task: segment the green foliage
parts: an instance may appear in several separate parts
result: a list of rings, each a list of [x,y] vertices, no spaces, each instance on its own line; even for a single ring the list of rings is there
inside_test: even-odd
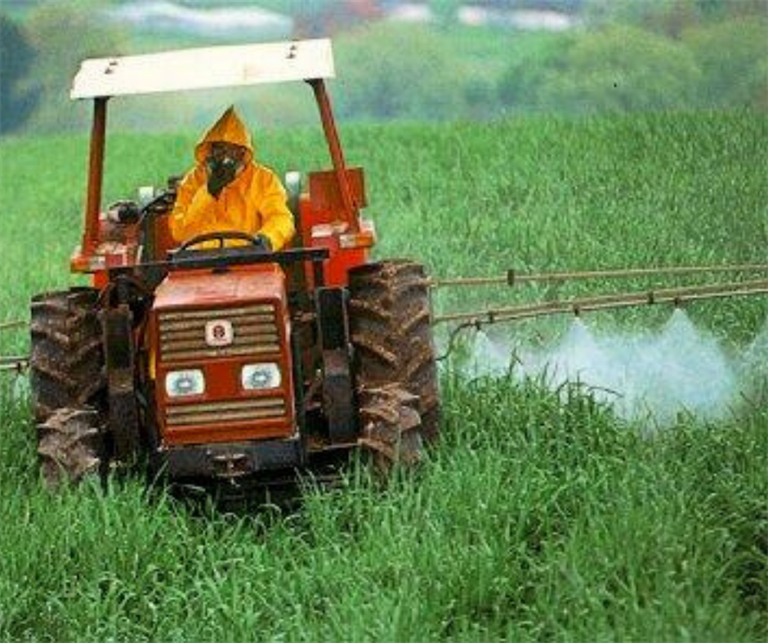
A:
[[[460,114],[463,108],[461,62],[443,39],[423,28],[394,26],[384,24],[365,29],[339,43],[337,50],[340,108],[342,114],[368,119],[419,118],[443,118]]]
[[[440,26],[445,27],[452,25],[457,21],[457,15],[461,5],[461,0],[429,0],[429,7],[432,15],[437,21]]]
[[[651,2],[643,0],[613,0],[609,2],[602,0],[588,0],[584,13],[590,21],[600,23],[633,25],[669,37],[678,38],[686,30],[736,17],[765,18],[766,7],[764,0],[655,0]]]
[[[701,93],[706,105],[714,107],[747,106],[768,108],[768,19],[743,18],[718,23],[684,32],[683,41],[693,54],[703,73]]]
[[[0,133],[6,133],[20,128],[29,117],[35,107],[37,100],[37,93],[24,88],[24,80],[32,65],[35,57],[35,53],[23,29],[5,15],[0,14]]]
[[[304,16],[309,17],[322,15],[322,14],[333,10],[334,0],[260,0],[256,3],[251,0],[228,0],[227,5],[252,5],[256,4],[260,8],[292,16]],[[197,7],[212,8],[221,7],[219,0],[186,0],[185,4]]]
[[[85,105],[72,103],[69,99],[69,91],[74,75],[85,58],[120,54],[124,51],[125,43],[120,33],[106,24],[95,14],[102,4],[91,2],[53,2],[49,5],[43,6],[32,13],[27,23],[31,43],[38,53],[34,68],[28,79],[28,86],[41,96],[40,107],[32,118],[31,128],[42,131],[59,131],[69,129],[81,129],[87,121],[88,115]]]
[[[734,2],[731,0],[695,0],[695,4],[699,11],[703,16],[715,19],[738,16],[759,16],[764,17],[766,8],[763,0],[739,0],[739,2]]]
[[[39,486],[26,393],[7,379],[0,380],[0,641],[203,640],[634,641],[765,640],[768,406],[757,401],[715,426],[684,417],[677,427],[647,438],[574,386],[555,394],[532,382],[477,380],[443,374],[444,438],[421,471],[380,489],[354,467],[340,488],[322,493],[310,487],[301,508],[292,513],[263,512],[240,516],[190,509],[139,478],[51,494]],[[425,261],[436,275],[497,274],[508,268],[545,269],[765,261],[768,188],[763,174],[768,122],[751,114],[674,115],[653,114],[568,121],[529,117],[493,124],[356,126],[343,129],[349,163],[366,165],[372,214],[381,236],[379,256],[414,256]],[[30,294],[68,284],[68,257],[80,234],[87,140],[82,136],[4,140],[0,189],[0,320],[24,317]],[[182,135],[117,135],[109,140],[105,200],[131,195],[134,187],[186,169],[198,131]],[[744,344],[765,321],[768,301],[756,298],[690,306],[695,320]],[[312,169],[328,162],[320,134],[292,130],[265,133],[258,138],[262,157],[277,169]],[[0,334],[0,354],[24,353],[28,339]],[[644,329],[667,313],[644,309],[628,320]],[[477,304],[469,294],[459,302],[438,299],[436,305]],[[30,167],[45,169],[31,182]]]
[[[465,27],[451,20],[458,6],[453,0],[432,3],[445,18],[436,26],[410,26],[377,22],[339,33],[334,42],[339,76],[332,91],[338,103],[338,114],[348,120],[407,120],[490,119],[505,113],[535,111],[583,112],[745,107],[768,109],[768,30],[761,0],[661,0],[657,2],[617,2],[565,0],[581,10],[585,27],[559,34]],[[156,51],[201,45],[200,41],[190,36],[117,31],[99,12],[113,0],[24,2],[31,46],[37,53],[33,67],[28,64],[13,92],[2,90],[2,101],[16,100],[28,110],[36,97],[40,105],[25,127],[42,132],[81,129],[89,119],[87,106],[68,101],[70,81],[81,60],[90,56]],[[110,113],[111,122],[121,128],[153,131],[175,129],[180,124],[202,128],[214,117],[219,105],[205,94],[175,94],[120,101],[120,107]],[[302,103],[300,93],[281,85],[260,91],[253,116],[263,124],[314,124],[315,107]],[[346,25],[344,14],[331,0],[269,0],[268,7],[296,15],[313,29],[326,19]],[[2,106],[5,129],[16,109]],[[215,6],[214,0],[194,0],[194,6]],[[2,60],[22,63],[26,56],[3,56]],[[526,7],[527,2],[515,2],[509,6]]]
[[[541,107],[540,94],[548,78],[554,73],[562,73],[569,69],[569,54],[575,40],[574,36],[567,34],[548,34],[533,38],[528,38],[523,46],[512,46],[506,57],[511,61],[498,82],[498,94],[502,105],[515,109],[524,110]]]
[[[752,16],[718,22],[708,22],[703,26],[684,30],[680,41],[635,27],[611,25],[595,31],[585,31],[578,34],[554,35],[532,39],[527,47],[512,48],[508,55],[509,63],[498,83],[499,98],[506,107],[516,110],[550,110],[567,112],[633,111],[690,108],[722,109],[748,107],[765,109],[768,104],[768,20]]]
[[[662,37],[643,31],[626,27],[615,27],[580,38],[569,51],[567,68],[550,74],[541,90],[540,99],[542,103],[561,110],[577,112],[612,111],[630,111],[683,108],[696,103],[700,72],[691,54],[685,48]]]
[[[649,2],[628,0],[620,0],[616,2],[602,3],[598,0],[595,4],[598,20],[605,23],[633,25],[669,37],[676,37],[685,28],[697,23],[702,18],[698,0],[656,0]]]

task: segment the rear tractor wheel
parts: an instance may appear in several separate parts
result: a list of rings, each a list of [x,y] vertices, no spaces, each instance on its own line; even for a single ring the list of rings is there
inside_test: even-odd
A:
[[[422,265],[406,260],[391,260],[361,266],[350,271],[350,326],[352,342],[355,350],[354,365],[361,423],[361,444],[374,452],[374,459],[381,468],[385,462],[411,465],[419,461],[424,443],[436,440],[439,432],[439,397],[437,371],[431,327],[428,278]]]
[[[41,294],[33,298],[31,306],[31,347],[30,370],[33,410],[37,426],[38,453],[45,482],[54,487],[66,479],[76,483],[86,475],[99,472],[104,460],[104,417],[98,410],[105,405],[106,383],[101,325],[99,321],[97,307],[98,291],[90,288],[75,288],[65,291]]]

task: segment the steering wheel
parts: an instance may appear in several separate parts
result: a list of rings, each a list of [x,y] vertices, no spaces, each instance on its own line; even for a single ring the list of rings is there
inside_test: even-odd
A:
[[[212,241],[219,241],[219,249],[224,248],[225,242],[229,240],[237,240],[246,241],[255,246],[259,246],[263,247],[261,240],[259,238],[244,232],[236,231],[221,231],[202,234],[196,236],[183,243],[178,249],[178,251],[183,251],[205,242]]]

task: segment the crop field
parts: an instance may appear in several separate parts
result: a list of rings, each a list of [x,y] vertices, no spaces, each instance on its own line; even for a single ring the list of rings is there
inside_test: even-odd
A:
[[[681,412],[672,426],[650,433],[575,384],[553,392],[537,380],[471,376],[457,362],[442,372],[443,438],[420,470],[379,485],[359,466],[351,466],[339,488],[321,492],[308,483],[302,504],[292,511],[264,510],[233,514],[183,503],[136,476],[49,494],[38,479],[25,381],[5,375],[0,382],[0,635],[1,641],[204,640],[229,641],[430,641],[547,640],[762,641],[768,636],[768,389],[757,387],[718,422]],[[698,113],[564,120],[534,117],[492,124],[358,126],[342,130],[350,163],[366,167],[371,215],[380,234],[377,256],[417,257],[439,276],[499,274],[508,268],[542,270],[765,262],[768,255],[768,123],[763,115]],[[0,322],[27,317],[31,294],[72,284],[67,260],[80,234],[87,140],[76,137],[3,139],[0,154]],[[177,135],[113,135],[108,144],[106,201],[132,196],[137,185],[160,184],[189,165],[196,132]],[[715,334],[728,350],[739,350],[756,337],[768,318],[766,297],[690,305],[692,323]],[[326,166],[321,135],[312,129],[257,133],[258,156],[280,171]],[[589,315],[588,323],[634,329],[658,329],[670,315],[668,307]],[[518,297],[492,291],[439,295],[437,309],[477,308],[489,297],[516,301]],[[563,319],[521,325],[521,331],[544,341],[563,330]],[[0,333],[0,354],[24,353],[29,343],[24,333]],[[580,283],[558,295],[588,292],[591,286]],[[543,285],[526,296],[551,296]]]

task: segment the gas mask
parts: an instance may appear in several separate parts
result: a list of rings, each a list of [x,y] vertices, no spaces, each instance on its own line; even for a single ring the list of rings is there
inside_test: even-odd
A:
[[[243,167],[244,167],[243,152],[235,146],[227,146],[214,144],[209,155],[206,159],[206,168],[208,172],[208,189],[210,194],[217,198],[226,185],[233,181]]]
[[[234,156],[227,154],[215,157],[209,157],[206,161],[206,165],[210,176],[211,175],[230,175],[234,176],[238,171],[242,165],[242,161]]]

